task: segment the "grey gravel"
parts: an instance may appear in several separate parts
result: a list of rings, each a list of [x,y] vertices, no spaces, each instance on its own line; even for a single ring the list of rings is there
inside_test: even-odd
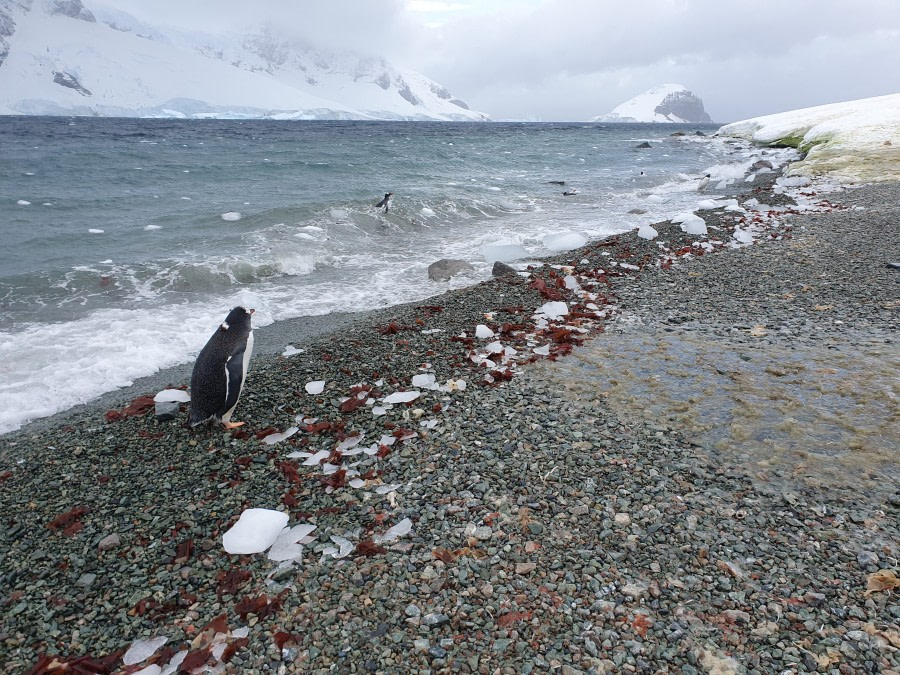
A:
[[[106,423],[105,408],[82,409],[50,424],[3,437],[0,483],[4,522],[0,530],[0,662],[4,672],[25,672],[42,656],[110,658],[110,669],[121,668],[121,655],[136,638],[168,637],[166,657],[201,640],[203,627],[224,612],[230,630],[249,627],[248,643],[237,643],[229,667],[235,672],[459,672],[463,673],[786,672],[886,673],[900,669],[896,639],[900,614],[895,592],[865,593],[868,573],[896,567],[899,543],[897,485],[876,484],[880,476],[853,476],[821,487],[790,475],[761,477],[736,450],[705,446],[691,430],[642,406],[625,410],[602,394],[610,383],[590,379],[594,395],[565,386],[585,344],[573,356],[527,366],[496,386],[478,386],[483,370],[470,365],[466,341],[452,339],[493,315],[492,327],[527,323],[545,297],[519,274],[348,321],[327,335],[297,342],[289,322],[276,330],[306,353],[283,359],[276,350],[255,358],[238,413],[248,426],[237,432],[185,429],[183,412],[171,423],[146,415]],[[625,235],[544,261],[588,272],[614,259],[648,267],[600,282],[619,318],[604,325],[608,335],[627,337],[629,317],[653,334],[741,335],[759,322],[779,334],[771,344],[823,342],[847,353],[870,340],[895,340],[899,276],[882,263],[900,256],[891,228],[900,214],[900,186],[890,184],[831,196],[832,201],[865,204],[869,209],[794,216],[771,242],[707,255],[654,272],[660,244]],[[340,487],[331,492],[286,454],[292,450],[331,448],[353,431],[372,436],[413,428],[420,435],[359,466],[400,487],[388,496]],[[295,568],[279,571],[264,555],[229,556],[220,538],[246,507],[282,508],[293,523],[313,522],[318,539]],[[427,393],[412,406],[396,406],[381,418],[365,409],[342,413],[337,405],[356,383],[381,381],[383,393],[404,389],[425,362],[440,381],[465,378],[465,391]],[[413,531],[366,556],[359,548],[346,559],[318,559],[330,534],[361,541],[408,517]],[[255,432],[290,427],[298,414],[336,425],[317,434],[306,429],[275,447],[261,444]],[[820,280],[815,298],[771,299],[812,274]],[[675,227],[656,225],[672,247],[693,243]],[[328,382],[323,396],[307,396],[303,384],[319,378]],[[666,362],[647,353],[644,366],[665,375]],[[815,309],[817,303],[841,312],[843,324]],[[418,426],[415,409],[438,423],[431,429]],[[758,191],[759,200],[778,206],[780,196]],[[96,542],[118,536],[118,546],[102,551]],[[552,282],[549,265],[532,271]],[[271,604],[252,606],[264,593]]]

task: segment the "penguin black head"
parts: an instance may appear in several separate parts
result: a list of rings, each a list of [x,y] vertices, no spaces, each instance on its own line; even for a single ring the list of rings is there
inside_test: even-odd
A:
[[[247,309],[242,306],[238,306],[231,310],[220,327],[221,331],[226,331],[232,327],[238,327],[245,326],[249,331],[250,325],[250,320],[255,311],[254,309]]]

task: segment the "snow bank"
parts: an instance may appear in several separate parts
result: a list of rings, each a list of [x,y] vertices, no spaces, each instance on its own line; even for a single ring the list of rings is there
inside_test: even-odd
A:
[[[787,171],[789,175],[828,175],[838,180],[850,182],[900,181],[900,93],[884,96],[825,105],[759,117],[726,125],[719,129],[718,135],[743,138],[757,144],[794,147],[808,154],[804,159],[791,165]]]

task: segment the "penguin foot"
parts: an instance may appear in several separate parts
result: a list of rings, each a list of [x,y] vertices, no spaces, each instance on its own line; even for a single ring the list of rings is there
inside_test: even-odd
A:
[[[243,422],[232,422],[228,421],[230,422],[223,422],[223,425],[225,429],[232,429],[240,427],[245,425],[247,423]]]

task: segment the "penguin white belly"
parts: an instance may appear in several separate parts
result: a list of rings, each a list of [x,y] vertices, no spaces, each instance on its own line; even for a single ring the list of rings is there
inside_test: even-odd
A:
[[[242,373],[240,383],[235,383],[239,388],[237,397],[233,406],[222,415],[222,422],[226,423],[230,422],[231,417],[239,399],[240,394],[246,380],[254,343],[254,338],[252,329],[248,336],[243,354],[242,367]],[[226,394],[231,391],[232,381],[231,383],[227,361],[225,367],[226,389]]]

